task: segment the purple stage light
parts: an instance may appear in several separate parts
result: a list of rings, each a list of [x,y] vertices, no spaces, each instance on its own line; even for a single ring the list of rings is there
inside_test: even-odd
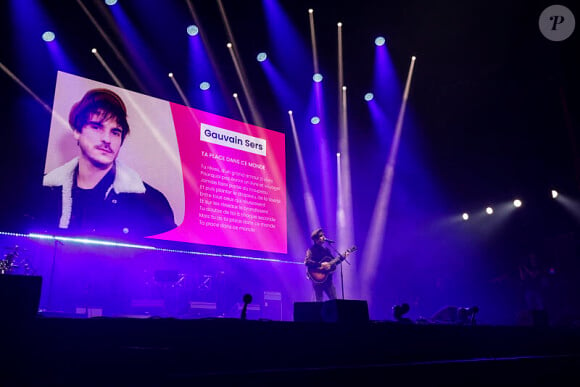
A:
[[[193,36],[194,36],[198,35],[199,31],[199,28],[195,25],[191,25],[187,27],[187,31],[188,35]]]
[[[46,42],[52,42],[55,38],[55,34],[51,31],[47,31],[42,34],[42,39]]]

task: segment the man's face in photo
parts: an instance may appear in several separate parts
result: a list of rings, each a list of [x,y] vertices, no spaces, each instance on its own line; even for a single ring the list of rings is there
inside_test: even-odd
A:
[[[114,116],[105,117],[105,115],[100,113],[91,113],[87,122],[83,127],[81,132],[73,131],[74,135],[79,144],[81,151],[81,156],[98,168],[106,168],[112,165],[118,155],[122,142],[122,129]]]

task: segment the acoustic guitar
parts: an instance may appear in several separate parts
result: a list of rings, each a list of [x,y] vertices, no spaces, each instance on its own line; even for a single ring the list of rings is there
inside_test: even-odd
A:
[[[317,268],[307,267],[307,274],[308,278],[314,282],[319,283],[324,283],[329,277],[336,269],[338,265],[344,261],[348,255],[357,250],[357,246],[353,246],[345,251],[343,254],[335,258],[331,257],[325,257],[320,261],[321,263],[326,262],[330,263],[330,269]]]

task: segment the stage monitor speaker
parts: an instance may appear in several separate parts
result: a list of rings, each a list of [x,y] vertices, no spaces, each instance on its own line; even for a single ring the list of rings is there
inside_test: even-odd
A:
[[[10,275],[0,275],[0,320],[18,320],[34,318],[37,315],[40,301],[42,282],[42,277],[38,276]]]
[[[355,323],[364,323],[369,322],[369,314],[367,301],[361,300],[347,300],[337,299],[335,300],[330,300],[323,303],[321,312],[322,320],[326,322]]]
[[[367,301],[361,300],[347,300],[338,299],[322,302],[298,302],[294,303],[294,321],[319,322],[357,323],[364,323],[369,321],[369,314]]]

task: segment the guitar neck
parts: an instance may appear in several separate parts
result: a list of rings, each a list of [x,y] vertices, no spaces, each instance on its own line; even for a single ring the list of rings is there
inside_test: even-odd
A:
[[[330,263],[332,265],[338,264],[339,263],[346,259],[346,254],[342,255],[340,255],[337,257],[331,260]]]

